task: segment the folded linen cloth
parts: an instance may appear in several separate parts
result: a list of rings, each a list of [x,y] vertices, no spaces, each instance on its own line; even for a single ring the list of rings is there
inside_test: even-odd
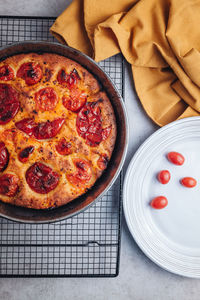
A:
[[[200,0],[74,0],[70,5],[56,20],[50,30],[53,35],[60,41],[83,52],[92,57],[97,61],[103,60],[120,52],[122,52],[127,61],[132,65],[132,70],[136,91],[143,106],[147,113],[158,125],[162,126],[177,119],[192,116],[196,116],[200,114]]]

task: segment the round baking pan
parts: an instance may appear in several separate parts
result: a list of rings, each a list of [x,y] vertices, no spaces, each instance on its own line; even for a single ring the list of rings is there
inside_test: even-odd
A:
[[[115,181],[123,165],[127,148],[127,140],[128,134],[126,113],[123,101],[119,93],[108,76],[105,73],[93,60],[84,54],[70,47],[62,45],[57,43],[32,41],[25,42],[21,42],[0,48],[0,61],[5,59],[10,56],[23,53],[29,53],[34,52],[39,54],[46,53],[54,53],[71,59],[79,63],[95,76],[102,86],[102,87],[106,92],[112,104],[115,113],[117,125],[117,137],[115,147],[109,164],[102,176],[97,180],[95,184],[88,192],[69,203],[60,207],[46,210],[37,210],[14,206],[0,201],[0,216],[16,221],[31,223],[43,223],[59,221],[63,219],[71,217],[76,214],[81,212],[103,196]]]

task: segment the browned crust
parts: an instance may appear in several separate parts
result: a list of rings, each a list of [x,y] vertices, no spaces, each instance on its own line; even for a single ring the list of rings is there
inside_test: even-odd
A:
[[[22,63],[31,61],[39,63],[42,67],[44,76],[40,82],[33,86],[27,86],[23,79],[17,78],[6,83],[12,84],[20,93],[20,99],[22,110],[18,112],[14,119],[7,124],[0,127],[0,141],[4,141],[10,154],[10,160],[7,168],[3,173],[17,174],[20,180],[19,191],[15,197],[1,196],[0,200],[19,206],[37,209],[44,209],[52,207],[57,207],[66,204],[84,193],[87,189],[92,187],[97,179],[101,176],[102,172],[98,167],[97,162],[101,154],[106,154],[110,160],[114,146],[116,137],[116,124],[114,112],[111,104],[105,92],[100,90],[100,86],[94,76],[76,62],[61,56],[54,54],[40,54],[31,53],[13,56],[0,63],[0,67],[5,64],[10,65],[16,73],[19,67]],[[85,91],[88,96],[88,101],[96,101],[101,99],[100,104],[102,115],[102,120],[103,128],[110,126],[112,127],[111,133],[107,139],[103,141],[96,147],[91,147],[86,144],[84,139],[79,136],[76,130],[76,114],[67,110],[62,104],[62,95],[69,93],[68,89],[59,85],[56,78],[58,71],[62,68],[66,69],[67,73],[76,68],[81,78],[79,88]],[[35,161],[39,161],[51,167],[60,175],[59,184],[55,189],[46,195],[38,194],[31,190],[26,181],[25,176],[26,171]],[[36,122],[40,122],[54,119],[61,116],[66,118],[65,124],[55,138],[43,141],[39,141],[29,137],[21,131],[17,130],[14,124],[18,120],[34,116]],[[66,177],[67,173],[73,172],[74,166],[72,162],[73,158],[82,158],[88,160],[92,169],[92,178],[83,189],[79,189],[69,183]],[[35,111],[35,106],[34,95],[37,90],[48,86],[53,87],[58,95],[58,103],[53,111],[47,112]],[[63,137],[67,138],[74,146],[75,152],[67,156],[63,156],[57,153],[55,149],[56,142]],[[21,163],[17,158],[19,151],[29,145],[34,145],[35,149],[29,160],[26,164]],[[0,80],[1,83],[5,82]]]

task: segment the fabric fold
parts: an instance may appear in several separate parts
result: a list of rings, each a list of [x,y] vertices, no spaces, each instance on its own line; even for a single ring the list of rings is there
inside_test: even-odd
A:
[[[103,0],[74,0],[71,4],[57,19],[51,28],[52,34],[57,37],[60,41],[81,51],[92,57],[97,61],[103,60],[120,52],[124,55],[125,59],[131,64],[136,91],[145,110],[152,120],[161,126],[180,118],[200,114],[200,41],[199,37],[200,31],[199,23],[200,17],[200,0],[115,0],[111,1]]]

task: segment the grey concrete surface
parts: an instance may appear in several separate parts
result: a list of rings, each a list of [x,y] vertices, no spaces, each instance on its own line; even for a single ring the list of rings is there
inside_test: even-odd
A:
[[[10,279],[0,278],[0,300],[64,300],[68,299],[73,300],[122,300],[168,300],[196,300],[200,299],[200,280],[189,279],[178,276],[161,269],[147,258],[138,247],[132,238],[127,228],[124,218],[123,220],[120,273],[117,278],[103,279],[94,278],[90,279],[77,278],[55,279],[40,278],[30,279],[20,278]],[[158,128],[156,127],[146,115],[141,106],[135,94],[131,74],[130,68],[127,64],[126,70],[125,91],[125,100],[128,112],[130,128],[130,139],[128,153],[125,165],[125,170],[134,153],[142,142],[152,133]],[[66,0],[34,0],[30,1],[26,0],[0,0],[0,14],[7,15],[25,15],[56,16],[61,13],[70,2]]]

